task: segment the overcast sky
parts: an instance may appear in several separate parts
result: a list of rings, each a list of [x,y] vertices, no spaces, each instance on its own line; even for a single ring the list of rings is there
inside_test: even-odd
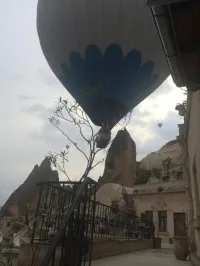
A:
[[[50,150],[54,151],[58,151],[66,145],[65,139],[49,124],[48,119],[49,110],[54,106],[56,99],[60,96],[68,99],[68,94],[55,77],[48,66],[40,48],[36,30],[36,0],[26,1],[28,0],[1,0],[0,19],[0,31],[1,35],[0,50],[0,57],[1,61],[0,66],[0,119],[1,123],[0,138],[0,205],[4,202],[11,192],[24,181],[35,164],[40,164],[44,157]],[[136,142],[138,159],[142,158],[148,153],[158,149],[168,141],[174,139],[178,133],[178,129],[177,124],[182,122],[178,116],[174,109],[177,102],[181,102],[183,98],[182,91],[174,86],[170,77],[160,88],[134,110],[131,123],[128,128],[131,135]],[[84,166],[84,162],[81,157],[72,151],[70,158],[72,162],[70,168],[70,175],[75,178],[79,177]],[[97,179],[103,169],[102,165],[93,173],[93,177]],[[78,157],[80,164],[80,168],[75,167]],[[156,124],[163,122],[163,127],[159,128]]]

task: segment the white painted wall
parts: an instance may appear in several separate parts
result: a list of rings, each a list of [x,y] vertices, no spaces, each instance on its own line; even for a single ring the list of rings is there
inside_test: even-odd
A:
[[[176,213],[182,213],[182,212],[186,213],[186,219],[187,221],[189,206],[188,197],[186,191],[182,190],[183,191],[175,192],[171,192],[149,193],[145,193],[143,190],[143,194],[139,194],[134,193],[133,197],[134,201],[135,209],[138,216],[140,216],[143,212],[152,210],[153,212],[153,217],[156,229],[155,232],[165,240],[168,241],[169,238],[173,238],[174,234],[174,221],[173,214]],[[166,210],[167,212],[167,231],[168,232],[164,233],[158,231],[158,211],[163,211]]]

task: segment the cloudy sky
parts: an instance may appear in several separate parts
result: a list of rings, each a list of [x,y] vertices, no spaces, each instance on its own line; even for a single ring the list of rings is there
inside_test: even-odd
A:
[[[68,94],[54,76],[49,67],[41,51],[36,30],[36,0],[26,1],[28,0],[1,0],[0,19],[0,30],[1,34],[0,51],[1,64],[0,65],[0,119],[1,123],[0,138],[0,205],[4,202],[9,195],[17,186],[23,182],[35,164],[39,164],[49,151],[58,151],[66,145],[66,140],[48,123],[48,116],[51,109],[55,104],[56,99],[60,96],[68,98]],[[134,110],[131,123],[128,128],[129,132],[135,141],[137,146],[138,159],[142,158],[148,153],[158,149],[168,141],[174,139],[178,133],[177,125],[181,121],[174,109],[177,102],[181,102],[183,98],[182,91],[174,86],[171,78],[168,78],[160,88]],[[84,166],[84,161],[81,156],[72,151],[70,155],[71,166],[69,166],[70,175],[78,179]],[[100,166],[92,175],[94,178],[98,178],[104,166]],[[163,122],[163,127],[159,128],[156,124]],[[77,158],[80,163],[80,168],[76,167]]]

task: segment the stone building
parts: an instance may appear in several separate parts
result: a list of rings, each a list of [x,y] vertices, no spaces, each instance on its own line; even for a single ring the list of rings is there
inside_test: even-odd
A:
[[[184,141],[185,169],[185,175],[188,179],[190,202],[190,208],[188,225],[190,242],[191,256],[191,260],[194,265],[200,265],[200,91],[195,92],[190,92],[188,95],[186,112],[185,119]]]
[[[151,153],[141,160],[137,178],[137,183],[141,184],[138,180],[138,178],[142,178],[142,174],[147,176],[146,180],[146,184],[134,186],[133,195],[135,210],[138,216],[143,215],[155,223],[156,235],[162,237],[164,241],[168,241],[171,242],[174,236],[187,236],[187,230],[189,207],[188,184],[188,178],[185,174],[184,159],[184,149],[181,142],[182,134],[182,125],[178,125],[179,129],[179,135],[176,140],[171,141],[164,145],[160,150]]]
[[[150,221],[154,222],[155,228],[155,234],[163,239],[163,241],[171,242],[172,238],[176,235],[177,236],[186,236],[187,232],[186,223],[187,225],[189,207],[187,191],[187,180],[179,180],[172,182],[161,182],[149,184],[141,185],[134,186],[133,193],[133,198],[135,211],[138,216],[144,217]]]
[[[107,205],[110,205],[112,198],[118,199],[119,206],[122,208],[127,205],[123,198],[122,191],[122,185],[125,185],[126,192],[128,196],[128,208],[132,208],[135,212],[137,216],[144,216],[155,223],[156,235],[162,237],[164,241],[171,242],[174,235],[181,236],[187,236],[188,212],[189,212],[188,183],[188,179],[185,175],[184,171],[184,155],[183,148],[180,144],[182,134],[181,130],[177,139],[169,142],[157,151],[149,154],[138,163],[138,168],[134,177],[134,181],[136,184],[132,185],[132,183],[122,176],[118,184],[114,179],[104,183],[97,192],[97,200]],[[165,164],[166,160],[169,163],[167,168]],[[179,129],[182,128],[179,124]],[[119,151],[119,158],[121,151]],[[125,184],[131,184],[130,186]]]
[[[164,242],[171,242],[174,236],[187,236],[187,229],[189,208],[188,193],[187,191],[188,185],[187,179],[177,180],[178,181],[165,182],[161,181],[156,183],[151,183],[140,185],[136,185],[133,187],[125,187],[128,198],[128,209],[132,208],[136,214],[136,215],[152,222],[154,222],[155,226],[155,232],[156,236],[162,237]],[[97,192],[96,199],[102,203],[107,205],[111,205],[112,198],[118,199],[119,206],[122,210],[126,208],[126,203],[123,198],[122,191],[122,186],[118,184],[108,183],[102,186]]]
[[[138,216],[144,216],[154,222],[156,231],[156,235],[162,237],[164,241],[171,241],[174,236],[186,236],[187,232],[188,214],[189,210],[188,201],[188,179],[184,174],[184,155],[183,148],[180,144],[180,139],[181,133],[179,129],[179,135],[176,140],[171,141],[164,145],[160,150],[151,153],[141,160],[138,167],[137,183],[140,185],[135,185],[133,191],[133,196],[135,211]],[[144,181],[148,183],[144,184],[138,181]],[[145,179],[141,176],[145,174]]]

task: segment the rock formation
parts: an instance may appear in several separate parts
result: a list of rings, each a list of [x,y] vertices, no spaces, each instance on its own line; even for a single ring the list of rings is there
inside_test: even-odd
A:
[[[161,149],[155,152],[153,152],[149,154],[144,158],[140,161],[140,167],[146,168],[147,169],[158,168],[162,168],[162,166],[163,160],[167,158],[168,157],[172,158],[172,162],[175,163],[181,163],[182,161],[182,150],[177,140],[173,140],[164,145]]]
[[[148,182],[151,183],[157,182],[159,180],[167,181],[172,180],[170,181],[176,180],[180,178],[181,180],[182,176],[182,172],[183,161],[182,148],[179,143],[178,140],[172,140],[166,144],[159,150],[155,152],[152,152],[149,154],[144,158],[137,164],[137,173],[136,184],[144,184]],[[165,162],[169,164],[166,168]]]
[[[36,199],[37,202],[37,196],[39,192],[39,187],[36,185],[40,182],[47,181],[59,181],[58,176],[58,172],[53,170],[52,170],[50,162],[48,158],[46,157],[42,162],[40,166],[36,165],[35,166],[27,178],[22,185],[21,185],[13,192],[4,205],[1,210],[1,214],[5,216],[17,216],[25,211],[26,205],[32,200]]]
[[[134,181],[136,174],[136,147],[135,143],[126,129],[122,130],[119,130],[108,151],[107,157],[106,159],[104,172],[102,177],[99,178],[97,187],[98,188],[107,183],[114,183],[122,185],[129,187],[133,187]]]

